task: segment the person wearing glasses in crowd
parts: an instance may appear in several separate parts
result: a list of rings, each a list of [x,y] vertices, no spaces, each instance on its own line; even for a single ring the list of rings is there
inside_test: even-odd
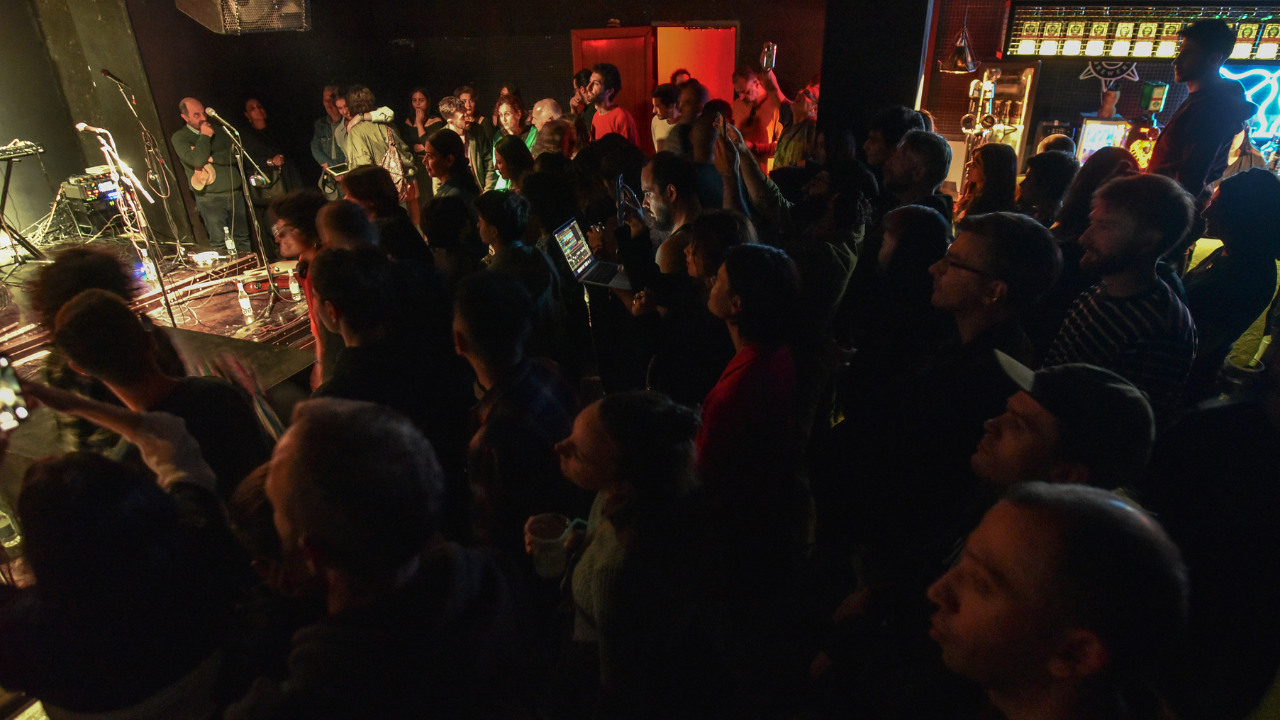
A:
[[[279,248],[281,257],[298,261],[296,270],[300,285],[306,298],[311,328],[314,337],[317,362],[313,369],[311,383],[312,389],[319,386],[333,368],[337,355],[344,346],[341,335],[327,329],[318,313],[319,306],[314,294],[308,272],[310,264],[322,248],[316,218],[327,201],[320,191],[312,189],[289,192],[273,200],[269,208],[270,217],[274,218],[271,232]]]
[[[866,478],[848,500],[846,523],[856,529],[854,542],[862,547],[868,589],[875,608],[904,611],[920,603],[924,589],[939,573],[956,539],[968,530],[963,511],[983,492],[968,463],[989,419],[1001,415],[1017,387],[1002,368],[994,351],[999,350],[1025,364],[1031,361],[1033,347],[1021,327],[1021,316],[1053,285],[1061,269],[1061,254],[1050,232],[1031,218],[1010,212],[966,217],[947,253],[930,267],[933,283],[932,305],[953,318],[958,338],[942,342],[919,359],[905,358],[900,368],[887,368],[879,379],[880,387],[849,413],[844,457],[835,467],[859,467],[858,478]]]
[[[774,157],[774,169],[795,166],[804,166],[806,162],[818,149],[818,129],[817,122],[818,110],[819,84],[815,82],[802,89],[791,103],[793,122],[784,129],[778,139]]]

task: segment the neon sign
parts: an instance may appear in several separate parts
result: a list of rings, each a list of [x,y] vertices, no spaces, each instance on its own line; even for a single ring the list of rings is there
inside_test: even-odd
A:
[[[1280,67],[1269,66],[1261,67],[1249,67],[1231,66],[1221,68],[1221,73],[1224,78],[1240,81],[1244,87],[1246,99],[1258,106],[1258,111],[1248,122],[1250,137],[1255,140],[1275,138],[1280,135]]]

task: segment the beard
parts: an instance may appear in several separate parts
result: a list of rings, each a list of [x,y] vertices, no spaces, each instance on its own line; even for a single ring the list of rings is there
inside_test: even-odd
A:
[[[652,229],[662,233],[669,234],[674,228],[674,216],[669,207],[663,206],[658,208],[653,209],[649,224]]]
[[[1081,269],[1091,274],[1098,276],[1114,275],[1124,271],[1131,267],[1140,257],[1141,253],[1134,249],[1127,249],[1122,252],[1105,255],[1099,255],[1094,249],[1086,249],[1080,261]]]

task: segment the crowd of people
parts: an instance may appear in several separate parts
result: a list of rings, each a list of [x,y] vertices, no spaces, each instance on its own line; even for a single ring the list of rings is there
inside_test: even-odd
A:
[[[42,382],[24,385],[28,397],[58,413],[78,451],[33,465],[17,505],[33,586],[0,586],[0,685],[30,693],[57,717],[377,718],[1245,718],[1280,668],[1280,533],[1274,520],[1280,459],[1280,356],[1273,350],[1247,390],[1218,400],[1217,374],[1237,337],[1271,305],[1280,250],[1280,178],[1260,168],[1222,178],[1236,123],[1230,103],[1200,102],[1240,92],[1217,74],[1235,39],[1221,20],[1184,25],[1176,71],[1194,92],[1157,147],[1161,172],[1144,172],[1123,148],[1099,150],[1082,165],[1060,148],[1030,156],[1022,184],[1011,148],[989,143],[974,154],[958,206],[942,189],[953,155],[926,113],[893,106],[876,113],[863,142],[826,137],[817,117],[818,80],[787,100],[769,70],[740,69],[730,104],[683,71],[653,92],[655,154],[637,147],[636,120],[615,103],[619,72],[606,63],[577,74],[568,114],[551,98],[527,106],[508,85],[488,117],[466,85],[432,109],[425,91],[414,91],[412,116],[397,123],[366,87],[327,88],[312,150],[321,166],[347,165],[331,193],[298,188],[271,198],[263,215],[281,256],[297,259],[317,350],[312,399],[297,404],[283,432],[263,427],[247,388],[221,379],[188,377],[164,332],[128,307],[135,288],[116,260],[88,249],[69,250],[40,272],[33,305],[54,340]],[[196,99],[183,102],[191,174],[211,188],[240,178],[201,170],[228,150]],[[577,230],[597,264],[620,264],[627,283],[588,282],[557,236]],[[1223,247],[1188,273],[1182,260],[1203,229]]]

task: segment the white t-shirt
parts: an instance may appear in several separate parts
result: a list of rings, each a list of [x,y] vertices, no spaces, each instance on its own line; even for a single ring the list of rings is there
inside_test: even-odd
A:
[[[662,150],[666,138],[676,125],[655,115],[651,118],[651,134],[656,150]]]

